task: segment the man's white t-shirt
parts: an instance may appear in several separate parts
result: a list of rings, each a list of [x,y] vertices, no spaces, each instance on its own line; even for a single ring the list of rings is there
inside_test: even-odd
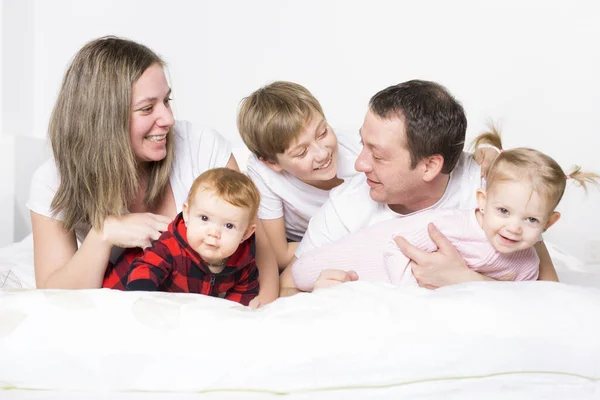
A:
[[[398,214],[391,210],[387,204],[379,203],[372,200],[370,196],[370,190],[364,174],[357,175],[336,188],[332,189],[328,200],[313,217],[303,238],[295,252],[295,256],[299,258],[304,253],[310,250],[335,241],[351,233],[389,219],[403,217],[416,214],[428,209],[476,209],[476,190],[481,187],[481,168],[469,153],[463,153],[451,174],[445,193],[439,201],[430,207],[407,215]]]
[[[226,166],[232,154],[232,149],[230,143],[212,128],[194,125],[186,121],[177,121],[173,129],[175,140],[175,157],[172,171],[170,177],[170,183],[173,193],[178,213],[182,211],[182,206],[196,177],[208,169]],[[26,204],[27,208],[32,211],[50,218],[61,220],[65,219],[62,214],[52,215],[51,204],[60,182],[60,178],[54,158],[50,158],[34,172],[30,187],[29,198]],[[75,227],[75,231],[79,245],[84,240],[91,227],[80,225]],[[113,248],[111,260],[115,259],[123,249]]]
[[[247,165],[247,173],[256,185],[261,194],[261,200],[258,212],[259,219],[270,220],[284,217],[287,240],[300,241],[308,227],[309,220],[314,216],[329,197],[330,191],[317,188],[306,183],[285,171],[276,172],[260,161],[255,155],[250,154]],[[338,141],[338,178],[347,179],[356,175],[354,164],[361,149],[359,134],[339,133],[337,137]]]

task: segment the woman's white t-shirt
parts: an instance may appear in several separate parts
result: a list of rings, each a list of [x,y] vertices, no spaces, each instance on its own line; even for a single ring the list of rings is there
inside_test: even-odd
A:
[[[329,191],[311,186],[285,171],[276,172],[261,162],[255,155],[250,154],[247,165],[247,173],[257,186],[261,194],[261,200],[258,212],[259,219],[270,220],[284,217],[287,240],[300,241],[306,231],[310,219],[321,207],[329,197]],[[343,133],[337,134],[338,144],[338,178],[346,179],[357,174],[354,168],[354,164],[361,149],[359,133],[350,134]]]
[[[170,183],[173,193],[178,213],[179,213],[195,178],[208,169],[226,166],[232,154],[232,149],[230,143],[212,128],[195,125],[186,121],[177,121],[173,129],[175,140],[175,157],[172,171],[170,177]],[[64,220],[62,213],[52,215],[51,204],[60,182],[60,177],[54,159],[50,158],[41,166],[34,173],[30,187],[29,198],[26,204],[27,208],[36,213],[58,220]],[[82,224],[74,228],[79,244],[84,240],[91,227]],[[111,257],[113,261],[122,250],[114,247]]]

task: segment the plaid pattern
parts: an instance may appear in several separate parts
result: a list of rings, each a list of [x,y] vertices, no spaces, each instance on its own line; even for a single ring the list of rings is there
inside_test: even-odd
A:
[[[130,267],[134,259],[140,257],[144,254],[144,250],[140,248],[129,248],[124,250],[114,263],[110,263],[106,269],[102,287],[118,290],[125,290],[127,283]]]
[[[259,293],[258,270],[255,261],[255,240],[253,235],[239,246],[235,253],[230,256],[222,272],[213,274],[197,252],[190,247],[186,240],[187,229],[180,213],[156,242],[142,253],[141,249],[127,249],[106,274],[103,287],[131,290],[158,290],[170,292],[190,292],[225,298],[246,305]]]

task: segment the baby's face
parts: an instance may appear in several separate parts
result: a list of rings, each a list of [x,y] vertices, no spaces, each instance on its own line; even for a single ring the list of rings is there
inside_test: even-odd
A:
[[[223,200],[212,190],[199,188],[189,203],[183,206],[183,216],[187,226],[187,240],[190,246],[208,263],[217,264],[231,255],[236,251],[240,243],[247,239],[254,232],[255,226],[249,224],[249,209],[237,207]]]
[[[530,184],[511,181],[509,182],[496,182],[493,187],[484,194],[478,193],[479,208],[483,210],[482,227],[488,239],[495,249],[502,253],[506,254],[532,247],[540,240],[543,232],[546,228],[553,210],[550,209],[548,202],[532,189]]]

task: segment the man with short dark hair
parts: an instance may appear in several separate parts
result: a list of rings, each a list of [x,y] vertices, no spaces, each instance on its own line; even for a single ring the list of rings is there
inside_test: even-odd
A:
[[[363,148],[355,163],[356,171],[364,172],[331,191],[329,199],[311,220],[307,231],[295,254],[295,258],[281,276],[281,297],[298,292],[293,282],[291,270],[294,261],[304,253],[376,223],[393,218],[400,218],[430,209],[476,209],[475,193],[481,183],[481,168],[471,155],[463,152],[467,123],[463,108],[443,86],[433,82],[413,80],[386,88],[372,97],[360,132]],[[414,261],[420,261],[421,266],[438,271],[447,266],[451,283],[487,278],[469,269],[456,251],[435,228],[431,228],[432,238],[441,250],[437,253],[423,255],[400,240],[399,244]],[[359,278],[353,271],[323,270],[314,287],[322,287]],[[431,287],[436,286],[424,280],[422,286]],[[556,276],[550,261],[551,272]],[[543,263],[546,258],[540,254]]]

